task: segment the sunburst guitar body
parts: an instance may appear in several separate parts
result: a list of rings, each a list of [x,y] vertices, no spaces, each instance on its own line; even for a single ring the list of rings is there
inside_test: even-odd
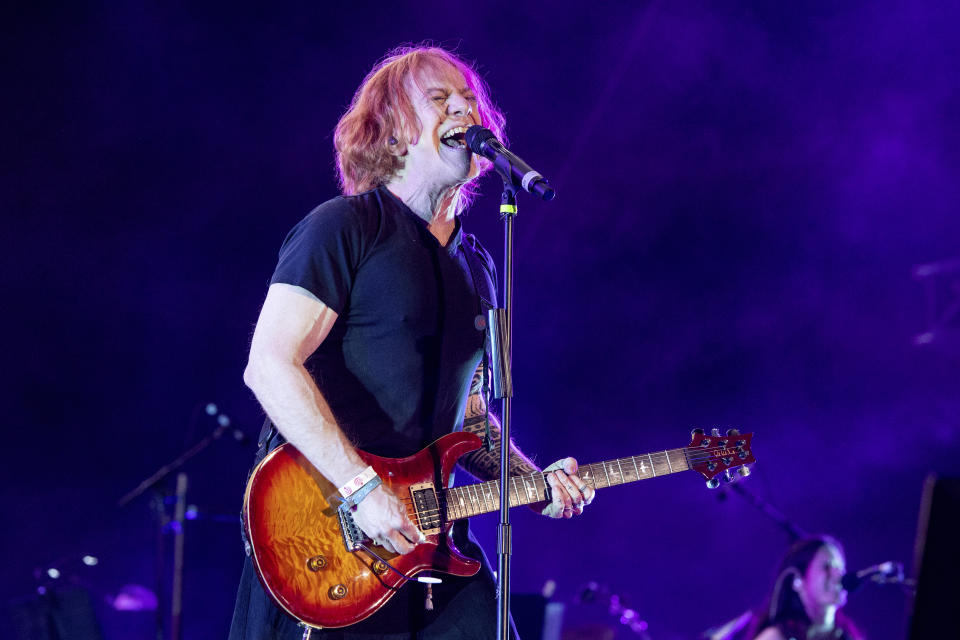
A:
[[[252,549],[253,565],[268,595],[280,608],[303,623],[315,628],[349,626],[371,615],[395,595],[405,580],[399,573],[412,576],[430,571],[460,576],[475,575],[481,563],[458,552],[449,534],[453,521],[499,509],[499,481],[491,481],[447,489],[448,478],[458,458],[482,445],[479,436],[463,432],[446,435],[416,454],[405,458],[384,458],[360,451],[360,457],[374,468],[384,484],[405,501],[410,517],[427,538],[408,554],[399,556],[371,543],[337,507],[337,487],[314,468],[294,446],[285,443],[270,453],[254,468],[246,488],[243,511],[244,526]],[[580,466],[579,476],[597,489],[690,469],[699,471],[713,484],[719,474],[755,461],[750,449],[752,434],[705,435],[698,429],[688,447]],[[510,507],[547,500],[550,492],[543,473],[510,478]]]

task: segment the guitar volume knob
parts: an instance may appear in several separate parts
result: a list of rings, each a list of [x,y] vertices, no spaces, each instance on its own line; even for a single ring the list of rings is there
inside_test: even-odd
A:
[[[317,572],[321,570],[326,567],[327,561],[323,555],[318,555],[312,557],[308,559],[306,564],[308,569],[313,572]]]
[[[347,590],[346,586],[340,583],[331,587],[328,592],[330,599],[335,600],[339,600],[344,598],[347,594]]]

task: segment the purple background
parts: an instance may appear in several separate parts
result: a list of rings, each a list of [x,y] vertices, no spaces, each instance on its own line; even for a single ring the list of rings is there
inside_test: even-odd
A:
[[[520,202],[515,341],[515,436],[543,465],[568,454],[587,462],[683,445],[692,426],[753,430],[759,463],[747,485],[809,531],[834,533],[847,544],[850,569],[893,558],[910,567],[922,482],[926,473],[958,474],[957,326],[920,348],[911,340],[926,327],[922,288],[910,268],[960,255],[960,102],[956,5],[865,0],[845,3],[635,2],[453,5],[349,2],[268,8],[260,3],[103,3],[92,6],[8,8],[3,19],[3,146],[5,381],[3,601],[32,592],[34,568],[89,552],[102,557],[100,566],[76,574],[100,599],[126,583],[153,584],[154,531],[146,497],[117,510],[119,496],[215,426],[199,409],[211,400],[255,437],[260,409],[241,381],[248,340],[285,231],[315,205],[335,195],[331,130],[363,75],[392,45],[431,38],[478,62],[507,118],[512,147],[550,178],[560,194],[554,203]],[[736,494],[708,491],[694,473],[603,491],[582,518],[559,522],[515,512],[515,591],[532,592],[554,578],[570,624],[616,624],[599,609],[569,600],[590,579],[622,594],[648,621],[654,639],[688,638],[761,602],[789,537]],[[242,555],[236,524],[209,519],[188,524],[185,639],[225,637]],[[252,450],[223,440],[190,463],[190,500],[211,515],[237,513]],[[903,638],[908,599],[896,589],[867,589],[853,596],[848,611],[874,639]],[[495,177],[464,222],[498,258],[502,252]],[[151,615],[103,612],[108,638],[150,638]],[[494,552],[495,516],[484,516],[475,529]],[[941,306],[957,295],[946,275],[936,280]]]

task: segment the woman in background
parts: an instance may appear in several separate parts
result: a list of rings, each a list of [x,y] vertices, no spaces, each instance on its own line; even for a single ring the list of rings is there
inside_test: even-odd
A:
[[[863,636],[840,610],[846,604],[847,594],[841,582],[845,572],[845,559],[842,546],[834,539],[826,535],[798,540],[788,551],[781,563],[767,605],[758,615],[747,637],[756,640],[824,640],[828,639],[863,640]]]

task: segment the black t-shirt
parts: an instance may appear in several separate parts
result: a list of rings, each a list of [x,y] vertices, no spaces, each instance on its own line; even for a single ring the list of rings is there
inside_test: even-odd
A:
[[[271,283],[286,283],[306,289],[339,315],[333,329],[306,364],[341,428],[359,448],[381,456],[400,457],[413,454],[440,436],[461,428],[470,382],[482,354],[484,333],[477,328],[476,318],[494,301],[495,292],[493,260],[471,235],[463,234],[459,222],[447,245],[442,247],[421,219],[385,187],[357,195],[332,199],[313,210],[287,235]]]
[[[305,363],[340,426],[358,448],[381,456],[402,457],[415,453],[440,436],[461,428],[471,380],[483,353],[484,327],[475,320],[496,302],[495,272],[492,259],[472,235],[462,233],[460,221],[446,246],[441,246],[422,220],[384,186],[366,193],[332,199],[316,208],[291,230],[281,248],[279,262],[271,281],[302,287],[339,314],[331,332]],[[444,577],[434,590],[435,610],[425,611],[423,585],[407,585],[373,616],[349,628],[349,632],[378,634],[420,628],[434,621],[464,588],[480,579],[492,593],[491,577],[485,570],[473,578]],[[452,534],[460,550],[486,563],[480,548],[469,539],[466,520],[455,524]]]

